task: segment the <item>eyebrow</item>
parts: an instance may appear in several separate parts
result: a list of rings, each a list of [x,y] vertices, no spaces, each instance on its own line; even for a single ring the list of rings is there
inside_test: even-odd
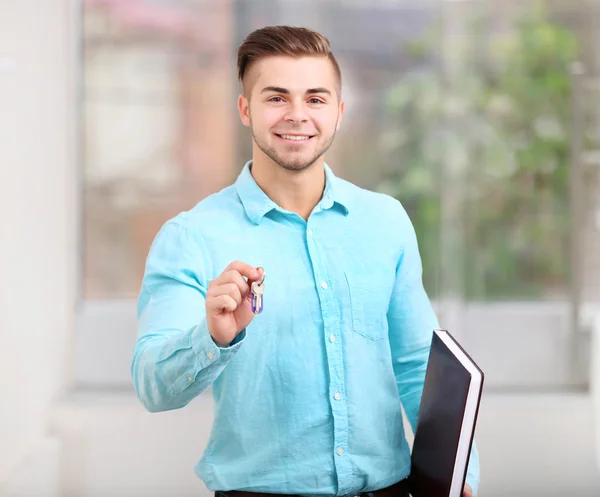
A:
[[[290,92],[288,89],[280,87],[272,86],[268,86],[262,89],[261,93],[270,92],[274,92],[284,94],[289,94]],[[326,88],[322,87],[316,88],[310,88],[304,93],[309,94],[316,94],[323,93],[331,95],[331,91]]]

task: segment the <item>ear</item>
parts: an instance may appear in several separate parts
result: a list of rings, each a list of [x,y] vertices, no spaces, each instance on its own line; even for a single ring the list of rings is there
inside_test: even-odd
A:
[[[244,94],[240,94],[238,98],[238,108],[241,120],[244,126],[248,127],[250,126],[249,103],[248,99]]]
[[[337,121],[336,131],[339,131],[343,117],[345,109],[345,104],[344,100],[340,99],[339,108],[338,120]]]

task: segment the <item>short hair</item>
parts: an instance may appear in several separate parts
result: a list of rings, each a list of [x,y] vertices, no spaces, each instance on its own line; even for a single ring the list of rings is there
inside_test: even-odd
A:
[[[243,85],[244,77],[252,63],[264,57],[275,55],[284,55],[293,57],[308,56],[320,56],[327,57],[333,65],[339,87],[337,91],[341,92],[342,79],[339,65],[332,52],[329,40],[322,34],[307,28],[291,26],[280,25],[278,26],[267,26],[256,30],[249,34],[240,46],[237,55],[237,65],[239,82]]]

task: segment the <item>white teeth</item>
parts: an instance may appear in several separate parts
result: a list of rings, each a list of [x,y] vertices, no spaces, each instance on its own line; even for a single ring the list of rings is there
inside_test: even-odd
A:
[[[281,135],[282,138],[289,140],[297,141],[301,141],[306,140],[310,138],[309,136],[299,136],[285,135]]]

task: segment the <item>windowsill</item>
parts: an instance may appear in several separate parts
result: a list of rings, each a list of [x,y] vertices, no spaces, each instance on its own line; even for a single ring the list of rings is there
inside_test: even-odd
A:
[[[440,318],[440,324],[456,336],[486,371],[486,381],[488,389],[519,390],[581,389],[587,385],[587,379],[572,377],[569,350],[574,340],[569,331],[569,302],[542,302],[538,303],[516,302],[462,303],[458,303],[458,322],[449,321],[455,309],[434,304]],[[72,383],[88,389],[126,392],[131,389],[130,366],[133,349],[137,338],[136,299],[122,300],[92,300],[83,302],[79,317],[75,356],[75,376]],[[581,312],[585,319],[599,311],[591,307]],[[448,317],[443,317],[446,309]]]

